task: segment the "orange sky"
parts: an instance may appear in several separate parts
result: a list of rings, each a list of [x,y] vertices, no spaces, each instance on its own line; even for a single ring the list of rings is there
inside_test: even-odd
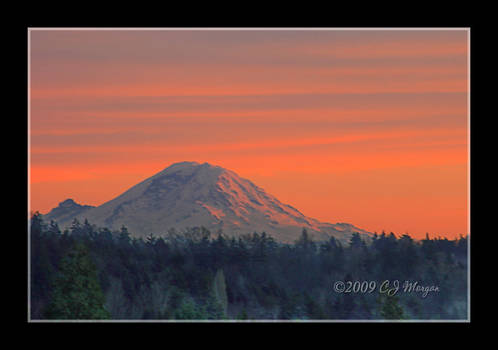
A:
[[[326,222],[348,222],[367,230],[406,233],[418,238],[427,233],[453,238],[467,233],[467,155],[468,31],[463,30],[38,30],[30,30],[30,208],[45,213],[68,197],[82,204],[99,205],[174,162],[185,161],[207,162],[231,169],[307,215]]]

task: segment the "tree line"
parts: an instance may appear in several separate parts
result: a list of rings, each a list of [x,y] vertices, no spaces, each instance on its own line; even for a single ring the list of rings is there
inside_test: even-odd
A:
[[[115,231],[75,220],[70,228],[61,232],[56,222],[45,223],[40,213],[34,213],[30,223],[31,244],[30,309],[32,319],[124,319],[128,320],[151,319],[262,320],[266,319],[289,320],[408,319],[467,319],[467,237],[451,240],[444,238],[428,238],[418,241],[405,234],[398,237],[393,233],[375,234],[371,242],[365,243],[359,234],[353,234],[349,245],[343,245],[332,237],[328,241],[314,242],[304,228],[300,238],[292,244],[279,243],[265,232],[232,237],[221,232],[214,234],[202,227],[189,228],[179,232],[171,228],[164,236],[150,235],[144,239],[135,237],[124,227]],[[416,282],[421,286],[437,286],[438,290],[423,297],[421,292],[399,292],[395,295],[380,293],[378,288],[383,281]],[[334,284],[338,282],[374,283],[377,288],[372,292],[353,290],[347,292],[334,290]]]

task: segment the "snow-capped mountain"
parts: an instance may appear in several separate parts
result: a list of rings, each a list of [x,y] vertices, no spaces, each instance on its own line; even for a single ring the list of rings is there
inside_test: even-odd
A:
[[[291,206],[282,203],[276,198],[255,185],[251,181],[242,178],[232,171],[206,163],[202,164],[195,162],[182,162],[173,164],[162,171],[134,186],[119,196],[97,207],[80,206],[71,200],[66,200],[47,214],[45,218],[57,221],[61,227],[68,227],[75,217],[82,223],[86,217],[92,224],[117,230],[124,224],[133,235],[144,236],[152,233],[159,235],[166,233],[171,228],[181,230],[187,227],[203,226],[215,233],[220,229],[229,236],[257,232],[265,232],[282,242],[292,242],[299,238],[304,227],[314,240],[324,240],[332,236],[344,242],[348,241],[353,231],[369,236],[369,232],[346,223],[328,224],[306,216]],[[74,208],[72,215],[66,211],[60,211],[60,207],[69,204]]]

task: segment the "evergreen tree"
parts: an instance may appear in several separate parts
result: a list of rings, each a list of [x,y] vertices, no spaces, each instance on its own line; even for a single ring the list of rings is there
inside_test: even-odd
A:
[[[98,281],[96,267],[90,259],[87,249],[83,244],[76,244],[72,250],[64,257],[60,265],[60,271],[54,282],[51,302],[46,311],[46,317],[49,319],[107,319],[111,317],[104,307],[105,299]]]
[[[46,226],[44,222],[43,221],[41,214],[37,211],[32,215],[30,222],[30,228],[31,238],[34,239],[39,239]]]
[[[122,225],[122,226],[119,233],[119,239],[120,243],[126,246],[128,246],[129,245],[131,240],[130,233],[127,228],[126,226]]]
[[[223,314],[227,314],[228,299],[227,296],[226,287],[226,283],[224,275],[223,270],[219,269],[216,273],[213,284],[213,291],[214,297],[216,300],[220,305]]]
[[[221,303],[217,297],[215,297],[214,293],[211,293],[207,299],[204,310],[205,312],[205,318],[208,319],[213,319],[218,320],[226,318],[226,313]]]
[[[240,320],[247,320],[249,319],[248,316],[247,312],[245,308],[243,308],[241,312],[238,314],[237,319]]]
[[[175,318],[182,320],[204,320],[208,318],[205,310],[202,308],[192,300],[188,299],[189,300],[184,300],[178,309],[175,313]]]
[[[303,228],[302,231],[301,235],[297,241],[295,242],[295,246],[299,249],[303,250],[305,252],[313,251],[315,247],[314,243],[309,234],[306,228]]]
[[[381,309],[380,310],[380,314],[384,319],[393,320],[400,320],[405,318],[403,308],[399,304],[398,298],[394,295],[391,296],[386,294],[380,298]]]
[[[365,246],[365,244],[361,238],[359,233],[358,232],[354,232],[351,237],[350,242],[350,248],[354,249],[357,248],[364,248]]]
[[[61,234],[61,233],[60,229],[57,223],[53,220],[51,220],[48,228],[47,233],[51,234],[52,235],[57,235]]]
[[[311,297],[306,293],[304,295],[304,304],[307,316],[312,320],[326,319],[327,317],[326,313],[324,311],[318,302],[317,302]]]

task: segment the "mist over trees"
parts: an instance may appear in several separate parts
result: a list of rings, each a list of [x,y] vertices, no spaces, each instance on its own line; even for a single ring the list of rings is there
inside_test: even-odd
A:
[[[454,240],[432,238],[416,241],[407,235],[397,237],[392,233],[375,235],[371,243],[366,244],[357,233],[348,246],[342,245],[333,238],[323,242],[313,242],[305,230],[295,244],[281,244],[264,232],[249,234],[235,238],[219,233],[214,234],[200,226],[179,232],[170,229],[162,238],[151,234],[146,239],[132,237],[125,226],[118,231],[95,227],[92,223],[74,221],[71,228],[62,232],[55,222],[45,223],[40,214],[36,213],[31,217],[31,298],[30,303],[31,319],[108,319],[122,320],[157,319],[257,320],[268,319],[294,320],[401,319],[467,319],[467,236]],[[378,291],[385,280],[400,282],[400,290],[393,296]],[[357,282],[349,292],[333,290],[336,281]],[[355,288],[365,281],[376,284],[372,292]],[[418,282],[418,287],[437,286],[436,291],[418,291],[413,282]],[[412,282],[412,290],[403,291],[403,283]]]

